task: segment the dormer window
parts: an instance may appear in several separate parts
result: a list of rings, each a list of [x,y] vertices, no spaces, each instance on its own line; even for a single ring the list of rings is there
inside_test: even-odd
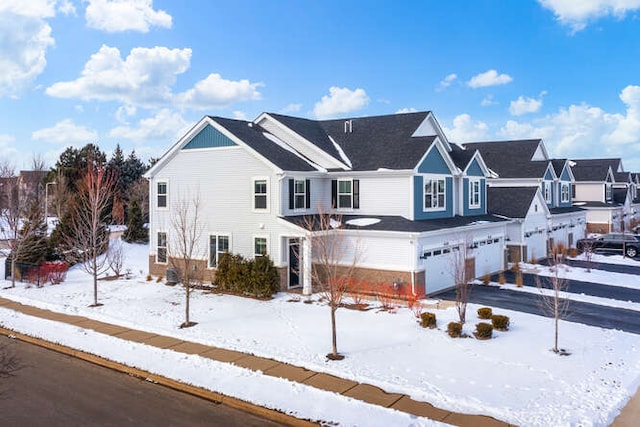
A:
[[[561,202],[563,202],[564,203],[569,202],[569,184],[565,183],[562,183],[561,186]]]
[[[612,200],[612,185],[609,183],[608,182],[605,186],[605,197],[607,202]]]
[[[545,181],[543,185],[545,202],[548,204],[550,204],[552,200],[551,199],[551,183],[547,181]]]
[[[469,180],[469,208],[480,208],[480,180],[476,179],[471,179],[473,180]]]
[[[441,210],[445,209],[446,192],[445,179],[431,179],[425,178],[424,183],[424,205],[423,207],[425,211],[432,210]]]

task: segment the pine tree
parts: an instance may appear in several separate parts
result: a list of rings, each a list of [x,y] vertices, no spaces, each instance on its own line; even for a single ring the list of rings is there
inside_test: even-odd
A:
[[[144,226],[143,214],[137,201],[133,200],[130,205],[129,212],[129,217],[127,223],[127,229],[122,237],[126,242],[133,243],[147,243],[149,238],[148,231]]]
[[[43,213],[39,201],[35,200],[29,207],[27,218],[20,233],[24,240],[17,258],[19,262],[39,263],[50,258],[49,248],[47,238],[47,226],[44,220]]]

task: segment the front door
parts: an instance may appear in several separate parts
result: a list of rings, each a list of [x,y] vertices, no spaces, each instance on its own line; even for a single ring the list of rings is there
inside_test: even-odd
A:
[[[300,272],[301,258],[300,254],[301,254],[300,240],[295,238],[290,238],[288,242],[289,249],[288,252],[288,287],[291,288],[299,287],[301,284],[301,276]]]

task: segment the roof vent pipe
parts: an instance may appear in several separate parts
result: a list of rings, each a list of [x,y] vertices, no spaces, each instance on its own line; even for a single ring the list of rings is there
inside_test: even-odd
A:
[[[346,120],[344,123],[344,132],[347,133],[352,133],[352,120]]]

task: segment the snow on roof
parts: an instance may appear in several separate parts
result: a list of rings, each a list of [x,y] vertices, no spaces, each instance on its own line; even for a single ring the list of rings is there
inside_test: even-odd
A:
[[[379,223],[381,219],[375,218],[356,218],[358,219],[354,219],[346,221],[346,224],[350,225],[355,226],[363,227]]]

